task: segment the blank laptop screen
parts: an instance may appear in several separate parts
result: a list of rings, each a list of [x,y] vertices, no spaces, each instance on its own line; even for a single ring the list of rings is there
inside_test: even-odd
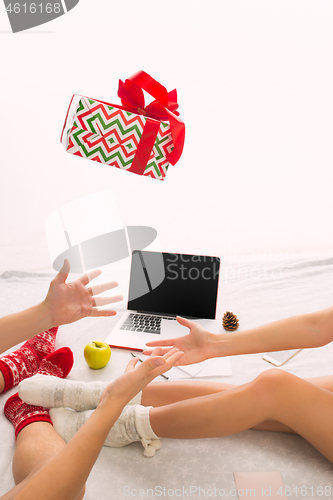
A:
[[[215,319],[219,275],[220,259],[215,257],[142,251],[133,251],[132,260],[129,292],[128,309],[146,312],[173,315],[180,315],[193,318],[200,318]]]

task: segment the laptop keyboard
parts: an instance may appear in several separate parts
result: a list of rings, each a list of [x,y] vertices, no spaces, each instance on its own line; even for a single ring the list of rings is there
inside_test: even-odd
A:
[[[173,317],[155,316],[150,314],[136,313],[130,313],[126,320],[120,328],[122,330],[127,330],[148,333],[161,334],[161,319],[173,320],[177,319]]]

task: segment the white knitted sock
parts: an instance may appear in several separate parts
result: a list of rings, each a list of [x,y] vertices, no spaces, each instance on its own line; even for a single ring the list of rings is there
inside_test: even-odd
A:
[[[87,382],[75,381],[39,374],[37,374],[32,377],[26,379],[21,382],[18,387],[19,397],[25,402],[31,405],[49,408],[67,407],[79,411],[94,409],[98,406],[100,397],[102,393],[110,382],[99,381]],[[141,392],[128,403],[131,404],[141,404]]]
[[[150,425],[149,416],[149,412],[152,407],[146,407],[138,405],[125,406],[120,416],[111,429],[103,445],[111,447],[123,447],[139,440],[145,448],[144,455],[150,457],[155,456],[155,451],[161,448],[161,444],[159,439],[153,431]],[[55,408],[50,410],[51,419],[55,430],[62,438],[65,442],[69,441],[92,414],[93,410],[78,412],[63,408]]]

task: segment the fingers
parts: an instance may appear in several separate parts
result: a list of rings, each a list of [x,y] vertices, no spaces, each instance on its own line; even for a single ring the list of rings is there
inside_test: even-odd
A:
[[[149,346],[168,346],[170,347],[176,344],[177,338],[173,338],[175,339],[164,339],[153,341],[147,342],[146,345]]]
[[[88,289],[89,293],[94,296],[97,295],[98,295],[106,291],[114,288],[118,286],[118,282],[117,281],[113,281],[111,282],[105,283],[97,285],[92,286],[89,288]]]
[[[109,282],[95,285],[88,288],[87,289],[90,295],[93,296],[98,295],[106,291],[118,287],[118,282],[116,281]],[[94,302],[96,306],[101,306],[123,300],[122,296],[118,295],[118,296],[111,297],[95,298]],[[101,275],[102,271],[100,270],[94,270],[80,277],[77,281],[79,281],[85,286],[91,281],[97,277]]]
[[[66,259],[65,258],[64,263],[61,269],[54,279],[53,281],[55,281],[61,283],[65,283],[68,277],[70,269],[70,264],[68,260]]]
[[[106,310],[108,309],[102,310],[101,310],[96,307],[100,307],[109,304],[122,301],[124,296],[120,295],[115,295],[117,296],[109,297],[96,297],[98,298],[93,297],[93,306],[89,314],[89,316],[97,317],[108,316],[113,316],[117,314],[117,312],[113,310]]]
[[[140,359],[137,357],[133,358],[128,362],[128,363],[125,369],[124,373],[126,373],[133,370]]]
[[[165,358],[163,359],[168,359],[173,353],[179,351],[179,349],[177,348],[170,348],[166,350],[162,348],[158,347],[152,350],[151,351],[151,355],[154,356],[159,356]]]
[[[58,281],[65,282],[68,277],[70,270],[70,265],[69,261],[65,258],[63,266],[55,278]],[[91,281],[102,274],[102,271],[97,269],[90,272],[77,279],[85,286]],[[94,289],[92,294],[99,294],[114,287],[118,286],[118,283],[114,281],[115,282],[110,282],[105,284],[99,285],[95,285],[95,287],[91,287]]]
[[[190,329],[194,326],[195,326],[195,323],[185,318],[179,316],[178,315],[176,319],[179,324],[186,327]]]
[[[172,339],[164,339],[153,341],[147,342],[146,345],[150,347],[157,346],[169,346],[169,347],[177,345],[179,338],[174,338]],[[184,318],[177,316],[177,322],[181,325],[186,327],[190,329],[196,325],[197,324],[193,322],[185,318]],[[186,334],[185,330],[184,332],[184,336]]]
[[[153,349],[146,349],[142,351],[142,354],[146,356],[152,355],[154,352],[154,356],[155,354]],[[168,347],[164,348],[158,348],[160,349],[160,353],[157,355],[163,355],[167,353],[168,351],[172,349],[172,347]]]
[[[157,347],[151,351],[152,355],[155,356],[161,356],[166,353],[163,353],[163,349],[161,347]]]
[[[151,372],[155,370],[155,369],[163,366],[163,369],[161,373],[165,372],[163,364],[164,365],[167,365],[162,357],[150,357],[142,363],[142,367],[144,362],[145,364],[146,362],[145,368],[146,372],[150,373]]]
[[[111,297],[99,297],[95,298],[94,296],[94,305],[98,307],[117,302],[119,302],[123,300],[123,296],[119,295]]]
[[[85,286],[91,281],[102,274],[102,271],[100,270],[94,270],[78,278],[78,281],[82,281],[80,282]]]
[[[174,355],[175,354],[180,354],[178,353],[184,354],[182,350],[181,352],[178,348],[172,348],[174,349],[170,349],[167,353],[166,352],[163,356],[164,359],[170,361]]]
[[[155,377],[169,370],[184,354],[184,352],[174,348],[162,356],[153,356],[146,359],[142,364],[138,369],[145,369],[147,374],[148,372]]]
[[[100,310],[96,308],[92,308],[90,313],[89,316],[96,317],[107,317],[114,316],[118,313],[114,310]]]
[[[172,354],[175,350],[175,348],[169,347],[165,348],[161,348],[142,350],[142,354],[146,356],[162,356],[167,359],[166,354],[167,354],[172,357]],[[185,361],[179,362],[179,361],[183,356],[185,353],[180,350],[178,351],[182,353],[180,357],[175,360],[172,360],[173,363],[172,366],[179,366],[183,364],[188,364],[183,362]]]
[[[68,260],[66,259],[64,259],[64,263],[62,269],[61,268],[60,272],[65,273],[67,273],[67,275],[70,271],[70,264]]]
[[[179,350],[175,351],[177,352],[171,353],[171,351],[168,353],[166,353],[170,355],[169,356],[167,359],[167,363],[165,363],[169,366],[168,370],[169,369],[173,366],[184,356],[184,352]],[[165,359],[165,356],[164,357]]]

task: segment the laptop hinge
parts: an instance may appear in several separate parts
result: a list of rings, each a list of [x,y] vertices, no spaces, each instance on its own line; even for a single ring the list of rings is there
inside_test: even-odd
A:
[[[175,314],[171,314],[165,313],[155,312],[147,311],[137,310],[138,313],[150,315],[156,316],[157,315],[168,317],[176,318],[176,316]]]
[[[137,310],[135,311],[142,314],[152,315],[155,316],[157,315],[166,317],[175,318],[179,315],[176,314],[172,314],[156,312]],[[186,315],[182,315],[182,317],[183,317],[190,320],[197,320],[202,318],[200,318]],[[132,310],[131,312],[133,312]]]

